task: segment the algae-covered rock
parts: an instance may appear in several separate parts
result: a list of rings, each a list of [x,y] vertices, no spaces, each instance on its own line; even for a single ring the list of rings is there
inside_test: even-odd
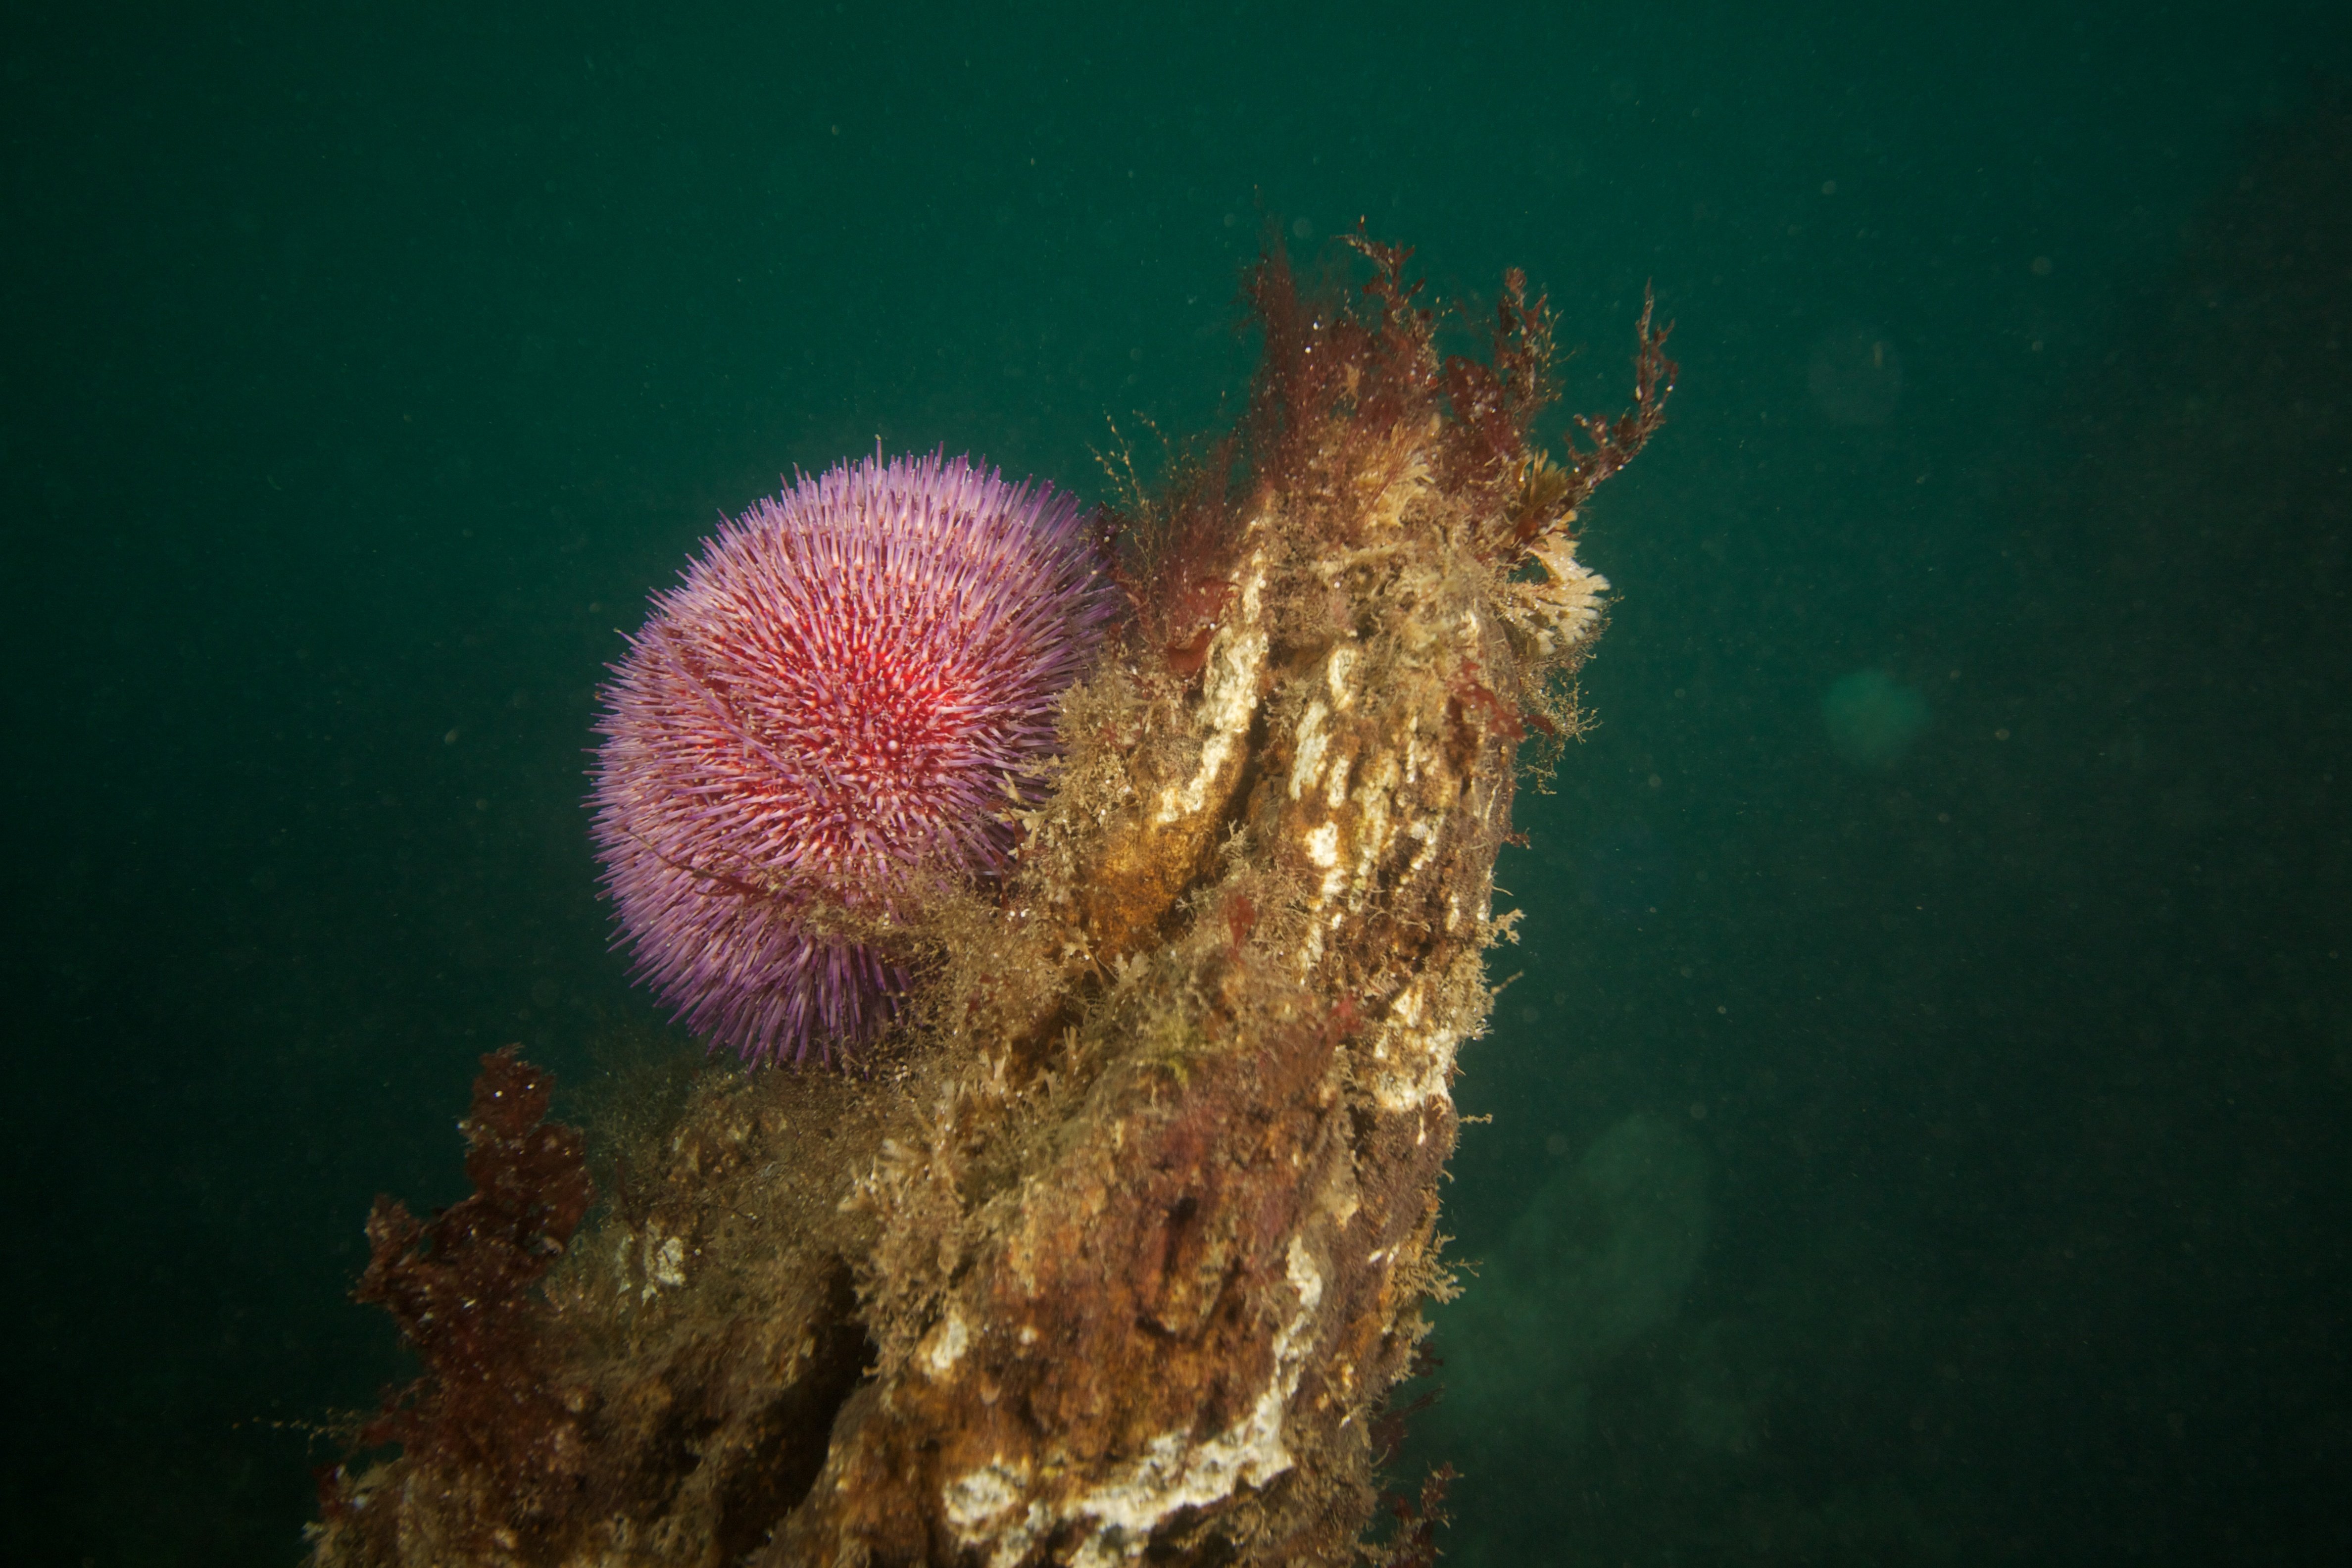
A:
[[[486,1465],[495,1436],[417,1424],[397,1457],[328,1477],[319,1563],[730,1563],[1354,1562],[1373,1505],[1374,1426],[1425,1332],[1423,1301],[1449,1289],[1438,1252],[1438,1178],[1455,1141],[1454,1056],[1485,1024],[1494,855],[1507,835],[1522,739],[1574,733],[1572,676],[1600,628],[1603,582],[1575,559],[1576,507],[1654,430],[1673,369],[1643,318],[1635,407],[1555,462],[1529,434],[1550,394],[1549,317],[1510,278],[1487,361],[1440,357],[1399,251],[1359,242],[1372,274],[1359,300],[1301,299],[1278,258],[1254,275],[1267,353],[1243,428],[1128,510],[1133,611],[1123,637],[1062,701],[1061,757],[1005,879],[908,913],[889,940],[917,979],[904,1026],[851,1073],[712,1073],[529,1301],[529,1356],[477,1373],[562,1412],[560,1476]]]

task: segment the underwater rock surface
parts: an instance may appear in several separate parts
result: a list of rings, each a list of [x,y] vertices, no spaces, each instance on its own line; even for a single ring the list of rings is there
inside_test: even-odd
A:
[[[1181,467],[1166,495],[1130,503],[1132,624],[1061,705],[1062,759],[1001,883],[908,912],[889,939],[916,982],[908,1023],[855,1075],[709,1074],[540,1284],[510,1268],[458,1310],[496,1313],[503,1331],[436,1363],[398,1423],[398,1457],[324,1475],[318,1564],[541,1563],[1293,1563],[1428,1560],[1428,1534],[1409,1518],[1384,1546],[1363,1543],[1392,1387],[1427,1332],[1422,1303],[1452,1289],[1439,1254],[1437,1181],[1455,1140],[1454,1056],[1485,1025],[1494,855],[1507,835],[1522,740],[1576,732],[1572,675],[1600,628],[1604,582],[1575,559],[1576,508],[1654,433],[1674,370],[1643,313],[1634,407],[1554,461],[1529,434],[1551,392],[1549,315],[1514,273],[1502,292],[1489,361],[1441,357],[1400,251],[1355,240],[1372,274],[1359,299],[1302,298],[1278,256],[1253,275],[1267,355],[1241,431]],[[369,1275],[385,1295],[437,1261],[387,1226]],[[484,1424],[502,1391],[516,1419]]]

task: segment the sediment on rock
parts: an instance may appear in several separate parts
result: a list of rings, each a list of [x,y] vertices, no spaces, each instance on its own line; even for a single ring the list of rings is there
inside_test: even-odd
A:
[[[1127,638],[1064,700],[1062,759],[1004,884],[925,912],[904,933],[922,979],[908,1029],[855,1074],[711,1074],[662,1143],[529,1302],[532,1395],[563,1412],[526,1486],[490,1479],[477,1442],[419,1427],[397,1458],[329,1476],[317,1563],[782,1563],[1357,1562],[1375,1499],[1374,1424],[1424,1331],[1420,1303],[1443,1289],[1436,1183],[1454,1142],[1454,1062],[1486,1019],[1495,853],[1507,834],[1522,739],[1573,732],[1572,675],[1600,628],[1603,582],[1575,561],[1576,507],[1654,430],[1673,369],[1643,318],[1634,410],[1549,459],[1529,433],[1549,394],[1549,319],[1515,274],[1503,291],[1490,360],[1442,359],[1399,252],[1359,241],[1371,275],[1360,299],[1302,299],[1276,258],[1253,279],[1268,352],[1244,428],[1134,515],[1136,613]]]

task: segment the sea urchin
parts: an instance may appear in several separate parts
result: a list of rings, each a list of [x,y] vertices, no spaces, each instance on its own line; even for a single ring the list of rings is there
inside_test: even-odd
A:
[[[620,931],[643,977],[693,1031],[754,1061],[825,1059],[867,1037],[894,1011],[908,977],[859,932],[887,922],[924,879],[1001,872],[1013,847],[1006,806],[1035,796],[1034,763],[1054,749],[1055,700],[1094,657],[1112,609],[1098,544],[1076,498],[936,454],[883,462],[879,455],[795,482],[721,527],[675,589],[655,595],[652,612],[605,689],[593,786],[594,836]]]

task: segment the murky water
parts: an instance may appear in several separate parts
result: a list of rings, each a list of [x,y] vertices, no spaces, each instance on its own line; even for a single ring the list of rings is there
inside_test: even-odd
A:
[[[345,1301],[373,1194],[446,1202],[461,1182],[454,1131],[476,1053],[517,1039],[586,1098],[647,1055],[685,1047],[608,952],[582,808],[593,686],[716,515],[846,453],[947,447],[1102,493],[1096,450],[1229,418],[1251,364],[1234,283],[1270,224],[1301,258],[1356,223],[1414,245],[1435,292],[1485,310],[1505,266],[1525,266],[1561,318],[1569,408],[1617,408],[1644,281],[1675,319],[1683,377],[1669,429],[1593,506],[1584,555],[1622,594],[1584,693],[1601,722],[1523,809],[1500,879],[1526,914],[1492,1035],[1466,1055],[1467,1133],[1448,1201],[1471,1293],[1441,1317],[1444,1390],[1397,1466],[1457,1465],[1455,1561],[1524,1563],[2326,1561],[2347,1542],[2347,1173],[2346,384],[2352,123],[2324,83],[2352,62],[2333,6],[2144,7],[1205,8],[1126,21],[1093,7],[684,18],[583,6],[55,16],[8,45],[0,447],[13,858],[9,993],[6,1514],[27,1563],[292,1562],[322,1425],[402,1373],[385,1324]]]

